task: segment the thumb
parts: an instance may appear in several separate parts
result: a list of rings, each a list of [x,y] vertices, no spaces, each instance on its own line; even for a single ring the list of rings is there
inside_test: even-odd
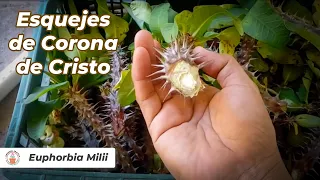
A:
[[[197,53],[200,58],[195,61],[200,64],[200,63],[207,62],[207,65],[201,69],[205,72],[205,73],[214,78],[218,81],[222,88],[226,88],[225,87],[238,85],[251,87],[254,86],[256,87],[252,81],[248,76],[246,73],[236,60],[236,59],[229,55],[223,54],[219,54],[215,52],[209,51],[201,47],[196,47],[192,52]]]

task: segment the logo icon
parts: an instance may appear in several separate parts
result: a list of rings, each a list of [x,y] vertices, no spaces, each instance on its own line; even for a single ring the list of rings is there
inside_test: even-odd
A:
[[[15,165],[19,163],[20,157],[19,153],[16,151],[12,150],[10,151],[5,155],[6,161],[9,165]]]

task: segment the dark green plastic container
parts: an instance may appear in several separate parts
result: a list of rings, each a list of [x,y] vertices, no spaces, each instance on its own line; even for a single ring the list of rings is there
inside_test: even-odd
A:
[[[86,180],[109,179],[123,180],[127,179],[144,180],[151,179],[162,180],[173,179],[172,175],[144,174],[130,174],[120,173],[98,172],[94,172],[89,170],[51,169],[2,169],[2,174],[10,180],[64,180],[62,179],[71,180]],[[31,90],[36,87],[49,85],[49,77],[44,74],[35,76],[35,75],[30,74],[22,77],[12,117],[6,138],[5,147],[9,148],[12,147],[18,148],[33,147],[37,147],[36,143],[27,135],[26,125],[28,110],[28,105],[23,104],[23,100],[29,95]],[[46,29],[39,27],[33,30],[33,39],[35,39],[37,43],[34,51],[30,52],[28,57],[32,58],[32,62],[40,62],[45,65],[46,57],[46,53],[39,44],[42,38],[46,33]],[[40,0],[40,5],[38,14],[55,14],[59,13],[59,8],[63,5],[63,1],[55,0]],[[122,2],[120,1],[113,0],[116,2]],[[112,0],[111,3],[115,3]]]

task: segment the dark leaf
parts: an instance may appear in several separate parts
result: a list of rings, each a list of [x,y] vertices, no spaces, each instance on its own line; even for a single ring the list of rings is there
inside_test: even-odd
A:
[[[300,87],[297,93],[298,97],[299,97],[300,101],[308,104],[308,97],[309,91],[313,77],[313,73],[310,69],[306,69],[308,70],[306,71],[304,77],[302,79],[302,84],[301,82]]]
[[[302,127],[309,128],[313,128],[320,127],[320,117],[315,116],[307,114],[301,114],[296,116],[295,117],[295,122],[301,126]]]
[[[53,100],[51,101],[42,102],[40,101],[36,101],[30,104],[27,109],[28,109],[27,114],[27,130],[28,134],[32,139],[37,140],[43,135],[45,128],[46,123],[49,115],[56,106],[59,101],[60,100]]]
[[[300,110],[304,108],[303,104],[301,103],[298,97],[294,91],[293,89],[289,88],[282,88],[279,93],[279,99],[285,101],[287,103],[288,111],[293,111]]]
[[[273,47],[267,44],[260,41],[257,44],[258,48],[257,49],[260,54],[263,58],[267,58],[276,63],[283,64],[302,64],[302,60],[299,54],[299,51],[290,49],[286,47],[278,48]]]
[[[282,76],[284,81],[284,85],[287,85],[288,83],[293,81],[297,79],[301,76],[303,72],[303,68],[293,65],[284,65]]]

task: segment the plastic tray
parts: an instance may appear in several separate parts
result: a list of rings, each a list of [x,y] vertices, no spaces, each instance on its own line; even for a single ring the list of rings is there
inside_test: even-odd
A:
[[[33,179],[31,180],[44,179],[48,180],[59,179],[78,180],[115,179],[119,180],[132,179],[144,179],[142,180],[151,179],[163,180],[168,179],[173,179],[172,175],[154,174],[137,174],[117,173],[99,172],[95,172],[88,170],[52,169],[20,169],[2,169],[2,174],[10,180],[20,179],[23,180]],[[26,119],[28,112],[28,105],[23,104],[23,100],[27,97],[34,87],[41,86],[45,86],[49,84],[49,78],[45,74],[37,75],[28,74],[22,77],[13,113],[6,139],[5,147],[17,147],[21,148],[26,147],[37,147],[35,142],[28,137],[26,129]],[[56,14],[59,6],[61,6],[63,1],[55,0],[40,0],[40,6],[37,14]],[[39,62],[45,65],[46,57],[46,53],[37,42],[36,44],[35,50],[29,53],[28,57],[32,58],[32,62]],[[33,40],[34,38],[38,43],[46,33],[45,29],[40,26],[33,30]],[[111,9],[112,7],[112,3],[120,3],[122,0],[110,0],[107,2],[111,3]]]

